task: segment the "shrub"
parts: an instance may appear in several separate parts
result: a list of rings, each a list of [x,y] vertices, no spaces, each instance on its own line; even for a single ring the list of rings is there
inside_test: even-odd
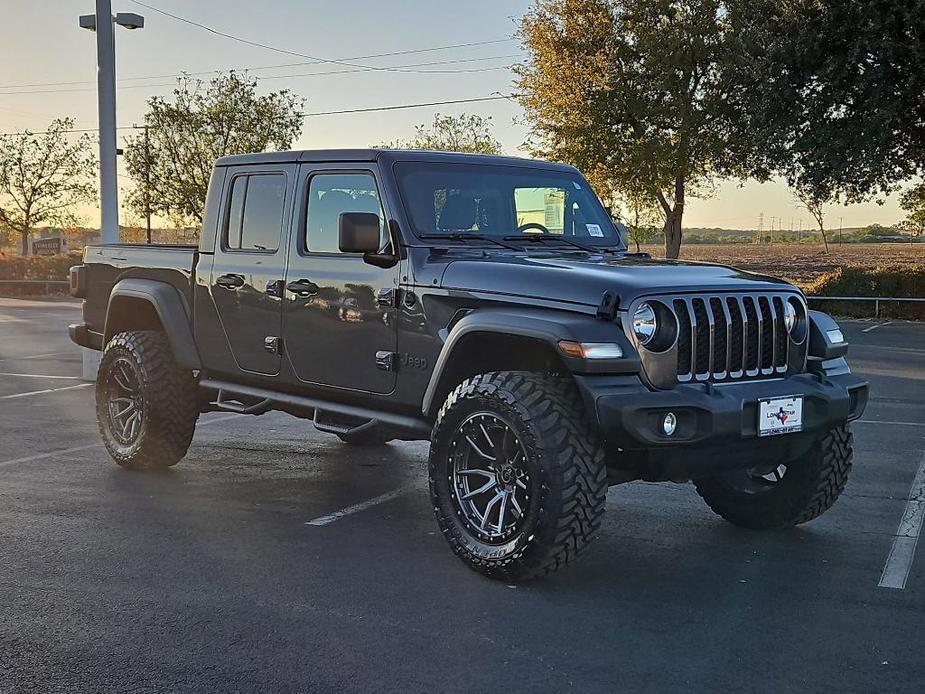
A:
[[[0,255],[0,280],[67,280],[69,276],[69,268],[81,261],[81,253],[70,253],[51,256],[34,256],[28,257]],[[10,285],[0,284],[0,292],[9,295],[33,295],[47,293],[47,286],[38,282],[30,285]],[[55,293],[67,293],[67,287],[60,287],[60,291]]]
[[[805,288],[807,295],[824,296],[916,297],[925,297],[925,262],[915,266],[882,266],[875,268],[852,266],[839,267],[821,276]],[[881,302],[880,313],[882,317],[916,319],[925,319],[925,303]],[[874,302],[830,302],[818,301],[813,303],[836,314],[855,317],[866,317],[874,314]]]

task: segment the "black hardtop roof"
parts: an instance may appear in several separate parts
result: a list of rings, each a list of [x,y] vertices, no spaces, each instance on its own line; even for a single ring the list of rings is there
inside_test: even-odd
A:
[[[321,150],[300,150],[233,155],[222,157],[217,160],[215,165],[222,167],[255,164],[285,163],[368,162],[380,162],[387,164],[399,161],[420,161],[440,163],[461,163],[485,165],[502,165],[561,170],[575,173],[575,168],[568,165],[540,160],[505,156],[420,150],[358,149],[323,149]]]

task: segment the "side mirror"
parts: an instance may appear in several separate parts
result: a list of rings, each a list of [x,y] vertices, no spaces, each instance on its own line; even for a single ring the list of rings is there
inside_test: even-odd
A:
[[[363,212],[344,212],[339,215],[338,226],[338,244],[341,252],[351,253],[376,254],[381,248],[381,222],[379,216],[373,213]]]

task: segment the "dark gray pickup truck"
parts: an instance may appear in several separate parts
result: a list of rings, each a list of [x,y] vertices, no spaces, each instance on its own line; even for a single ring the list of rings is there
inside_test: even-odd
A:
[[[848,423],[863,413],[868,386],[847,368],[845,339],[832,318],[809,309],[800,291],[786,282],[711,264],[659,261],[626,251],[625,230],[611,218],[580,173],[569,166],[510,158],[406,151],[342,150],[274,153],[225,157],[213,169],[199,247],[111,245],[87,247],[83,264],[72,269],[72,292],[84,299],[83,322],[69,328],[76,344],[103,351],[96,388],[98,428],[113,459],[127,469],[174,466],[187,452],[199,413],[220,410],[256,415],[281,409],[357,446],[382,445],[393,439],[430,440],[430,493],[440,528],[456,554],[477,571],[509,580],[539,575],[561,567],[582,551],[600,527],[608,485],[634,480],[691,482],[715,512],[735,524],[759,530],[805,523],[829,509],[845,486],[853,455]]]

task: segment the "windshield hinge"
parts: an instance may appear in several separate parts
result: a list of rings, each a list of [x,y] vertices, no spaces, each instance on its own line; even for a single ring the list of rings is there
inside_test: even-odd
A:
[[[606,290],[603,294],[597,309],[596,317],[601,320],[613,321],[616,317],[619,307],[619,296],[614,292]]]

